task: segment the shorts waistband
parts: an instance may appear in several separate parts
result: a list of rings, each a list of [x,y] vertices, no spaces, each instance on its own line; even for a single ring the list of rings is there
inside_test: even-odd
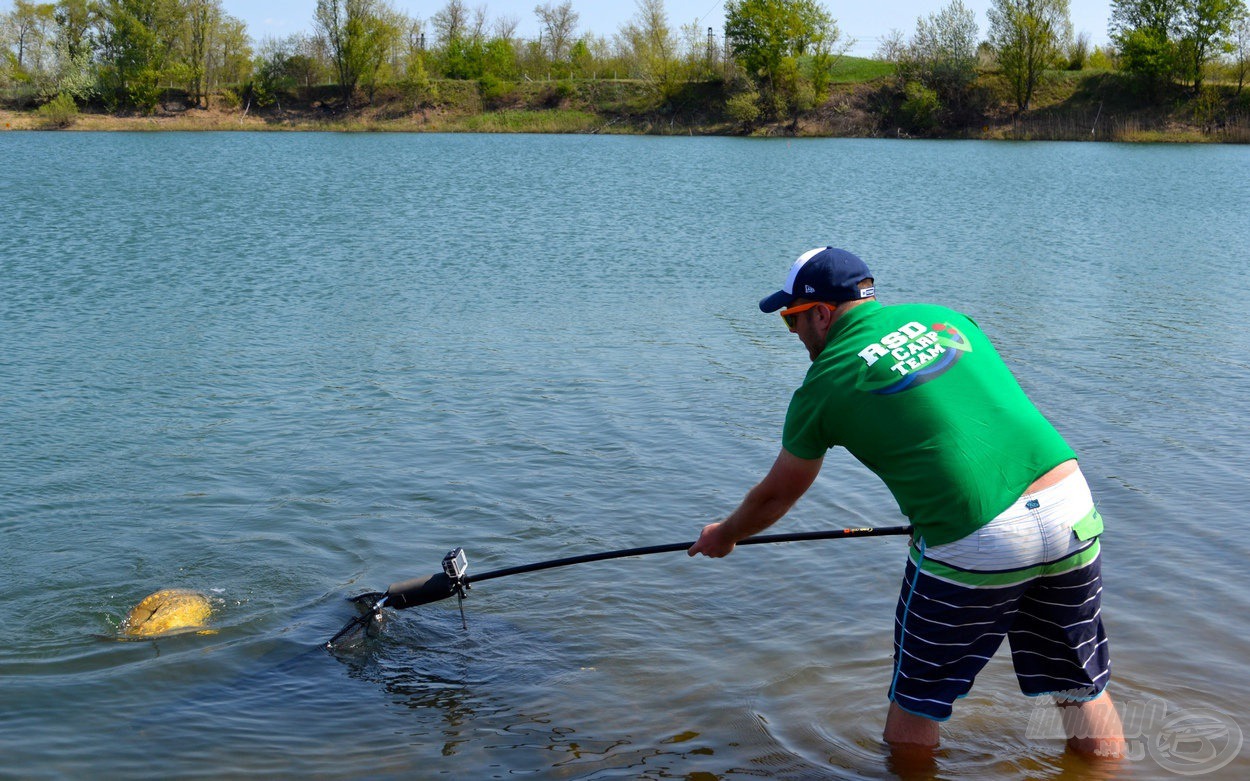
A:
[[[1013,506],[1033,500],[1044,502],[1055,495],[1079,491],[1089,498],[1090,504],[1092,504],[1092,496],[1089,490],[1087,482],[1078,464],[1074,471],[1053,485],[1035,491],[1023,493]],[[998,517],[1010,512],[1010,508]]]
[[[1102,524],[1084,477],[1079,470],[1054,485],[1022,496],[1008,508],[983,527],[961,539],[925,549],[921,566],[929,574],[943,573],[950,578],[971,585],[1000,585],[1016,581],[1012,573],[1023,577],[1051,571],[1051,566],[1061,562],[1074,565],[1097,553],[1097,540]],[[913,550],[912,561],[921,560]],[[1084,558],[1074,555],[1085,552]]]

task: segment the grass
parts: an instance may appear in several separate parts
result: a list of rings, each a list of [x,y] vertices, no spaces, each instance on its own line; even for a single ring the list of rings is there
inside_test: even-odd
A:
[[[858,84],[872,81],[893,75],[896,71],[896,65],[887,61],[864,58],[847,55],[843,55],[836,58],[830,68],[831,83],[838,84]],[[805,69],[810,68],[811,57],[800,58],[801,67]]]
[[[845,84],[862,83],[876,80],[894,74],[896,69],[894,64],[886,61],[847,56],[843,56],[838,59],[830,70],[832,83]]]
[[[591,132],[604,124],[603,119],[591,113],[568,109],[539,110],[517,109],[469,115],[452,119],[442,129],[449,131],[492,133],[546,133],[555,134]]]

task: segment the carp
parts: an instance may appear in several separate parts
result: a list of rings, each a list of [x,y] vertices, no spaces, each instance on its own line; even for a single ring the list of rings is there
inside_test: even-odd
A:
[[[190,631],[209,632],[205,628],[212,611],[211,603],[205,595],[195,591],[179,589],[164,589],[148,595],[131,610],[120,626],[120,634],[126,638],[149,638]]]

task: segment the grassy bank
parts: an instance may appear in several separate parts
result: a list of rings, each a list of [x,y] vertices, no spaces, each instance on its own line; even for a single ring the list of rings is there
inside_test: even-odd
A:
[[[661,93],[654,85],[632,80],[574,80],[510,84],[446,81],[382,88],[345,106],[332,85],[283,91],[260,105],[246,93],[241,98],[231,91],[210,97],[207,106],[188,107],[183,95],[172,90],[152,113],[111,113],[96,105],[57,112],[32,106],[0,108],[0,128],[7,130],[49,129],[157,131],[162,130],[302,130],[355,132],[617,133],[679,135],[787,135],[817,137],[904,137],[1155,142],[1250,142],[1250,89],[1239,94],[1232,85],[1211,85],[1197,97],[1180,90],[1144,101],[1120,75],[1104,71],[1054,72],[1046,75],[1028,112],[1017,113],[996,74],[982,74],[976,87],[976,105],[957,114],[946,112],[919,131],[898,118],[900,88],[888,63],[844,57],[834,74],[829,96],[811,110],[786,120],[743,127],[726,117],[727,86],[719,82],[692,83]]]
[[[1189,142],[1250,143],[1250,91],[1237,91],[1235,84],[1210,84],[1197,97],[1181,87],[1152,100],[1141,99],[1121,75],[1107,71],[1058,72],[1048,73],[1029,112],[1015,117],[1006,111],[998,116],[993,131],[997,137],[1021,139],[1120,141],[1125,142]]]

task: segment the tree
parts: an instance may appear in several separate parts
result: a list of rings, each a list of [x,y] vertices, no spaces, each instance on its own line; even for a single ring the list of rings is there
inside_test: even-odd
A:
[[[511,37],[494,37],[485,46],[483,54],[483,75],[505,80],[514,80],[517,75],[517,56],[515,46]]]
[[[513,16],[500,16],[494,22],[494,38],[498,40],[503,40],[514,46],[516,42],[516,32],[519,25],[519,19]]]
[[[365,32],[368,43],[364,60],[364,66],[361,76],[361,84],[365,88],[369,101],[373,100],[377,87],[393,79],[403,32],[407,24],[407,17],[385,3],[379,2],[365,24]]]
[[[188,94],[197,107],[206,100],[206,81],[210,46],[220,27],[222,12],[220,0],[183,0],[184,21],[181,50],[180,54],[188,85]]]
[[[990,21],[989,40],[994,49],[1001,72],[1011,88],[1018,112],[1027,111],[1035,89],[1043,71],[1054,64],[1071,35],[1068,0],[993,0],[987,15]]]
[[[9,14],[0,15],[0,31],[7,27],[7,37],[10,41],[10,78],[30,85],[35,93],[43,94],[54,93],[57,65],[56,59],[54,5],[50,3],[34,3],[23,0],[16,0],[13,10]]]
[[[5,42],[14,53],[14,63],[17,69],[21,70],[25,66],[26,54],[32,35],[34,19],[29,9],[33,8],[33,4],[23,2],[23,0],[17,0],[12,11],[0,17],[5,35]]]
[[[594,58],[591,52],[590,47],[585,39],[577,39],[570,48],[568,60],[570,75],[574,77],[584,77],[590,71]]]
[[[1153,96],[1157,96],[1161,89],[1172,81],[1178,68],[1178,50],[1173,37],[1181,0],[1112,0],[1109,27],[1112,40],[1119,49],[1122,70],[1132,76]]]
[[[485,31],[488,19],[487,10],[485,6],[479,6],[473,10],[472,15],[469,20],[469,36],[471,40],[478,41],[486,41]]]
[[[1191,84],[1195,93],[1200,92],[1207,63],[1223,50],[1231,40],[1234,22],[1245,14],[1246,8],[1242,0],[1182,0],[1177,20],[1177,31],[1179,35],[1178,58],[1180,76]]]
[[[977,75],[977,47],[978,31],[974,13],[959,0],[953,0],[944,9],[925,18],[918,18],[916,32],[911,40],[900,68],[907,77],[914,78],[927,87],[935,91],[945,104],[958,107],[963,104],[967,91]]]
[[[156,106],[169,69],[171,52],[181,18],[178,0],[105,0],[100,9],[102,26],[100,59],[102,63],[100,74],[106,100],[111,103],[125,101],[137,107],[150,110]]]
[[[66,94],[79,101],[87,101],[94,92],[96,77],[93,61],[96,43],[93,32],[99,23],[97,4],[91,0],[61,0],[55,5],[54,17],[56,26],[55,41],[58,62],[57,93]]]
[[[726,14],[725,35],[731,53],[759,88],[767,114],[778,115],[788,110],[799,110],[816,98],[810,77],[805,78],[800,69],[798,59],[803,56],[832,50],[840,35],[835,21],[817,0],[728,0],[725,5]]]
[[[293,71],[292,64],[296,56],[294,48],[298,38],[294,36],[285,39],[269,37],[262,40],[253,66],[253,81],[254,91],[261,105],[265,105],[272,99],[281,110],[281,92],[293,87],[298,83]]]
[[[893,28],[882,38],[874,55],[875,58],[898,65],[908,57],[908,41],[903,32],[897,28]]]
[[[382,0],[318,0],[315,15],[316,24],[325,39],[333,60],[341,93],[345,104],[350,105],[358,85],[363,82],[370,90],[375,86],[378,72],[401,33],[400,27],[394,22],[394,14]]]
[[[679,50],[683,60],[686,79],[692,81],[702,81],[716,78],[720,71],[719,66],[722,60],[722,48],[711,33],[711,28],[705,28],[699,19],[680,26],[681,45]]]
[[[573,10],[571,0],[565,0],[559,4],[549,3],[536,6],[534,11],[539,20],[547,54],[552,62],[559,62],[565,60],[574,40],[573,35],[579,19],[579,14]]]
[[[1113,0],[1109,25],[1113,40],[1121,50],[1124,70],[1132,74],[1155,95],[1166,85],[1179,78],[1191,84],[1196,93],[1201,88],[1207,63],[1228,44],[1236,20],[1246,12],[1244,0]]]
[[[663,0],[637,0],[637,11],[634,17],[622,28],[618,35],[619,48],[630,63],[632,72],[645,83],[654,96],[661,101],[666,100],[675,92],[679,82],[676,54],[678,44],[669,24]]]
[[[820,100],[825,97],[832,77],[832,69],[835,63],[853,42],[840,43],[841,35],[833,19],[826,14],[820,25],[817,35],[813,36],[810,45],[810,76],[813,89],[813,99]]]
[[[952,119],[958,122],[970,122],[969,114],[981,109],[974,83],[978,72],[978,32],[974,14],[958,0],[954,0],[940,12],[917,19],[916,31],[910,39],[904,39],[902,32],[894,31],[879,46],[878,56],[895,63],[897,80],[892,90],[881,93],[889,102],[886,113],[892,116],[901,129],[927,134]]]
[[[207,83],[211,89],[227,84],[238,85],[246,81],[251,74],[252,62],[252,48],[245,24],[242,20],[227,14],[223,14],[209,50],[209,55],[206,67]]]
[[[456,41],[466,39],[469,29],[469,11],[462,0],[449,0],[446,6],[434,14],[430,19],[431,25],[435,33],[435,42],[437,47],[444,49]]]
[[[95,44],[91,32],[99,23],[98,13],[99,9],[97,4],[91,0],[59,0],[56,5],[54,15],[57,27],[58,40],[68,56],[74,58],[91,54]]]
[[[290,54],[286,64],[286,71],[298,86],[310,87],[323,81],[327,71],[327,58],[324,51],[324,42],[318,37],[305,34],[294,34],[287,39],[287,47]]]
[[[430,21],[435,33],[437,56],[435,61],[444,76],[457,79],[480,79],[487,73],[487,43],[484,32],[487,20],[483,7],[471,12],[461,0],[450,0],[445,7],[433,15]]]
[[[1236,95],[1240,96],[1246,81],[1247,76],[1250,71],[1250,14],[1244,14],[1234,23],[1231,37],[1234,72],[1237,82]]]
[[[1081,32],[1072,37],[1065,48],[1065,54],[1067,61],[1067,69],[1074,71],[1084,70],[1088,63],[1092,52],[1092,45],[1089,33]]]

